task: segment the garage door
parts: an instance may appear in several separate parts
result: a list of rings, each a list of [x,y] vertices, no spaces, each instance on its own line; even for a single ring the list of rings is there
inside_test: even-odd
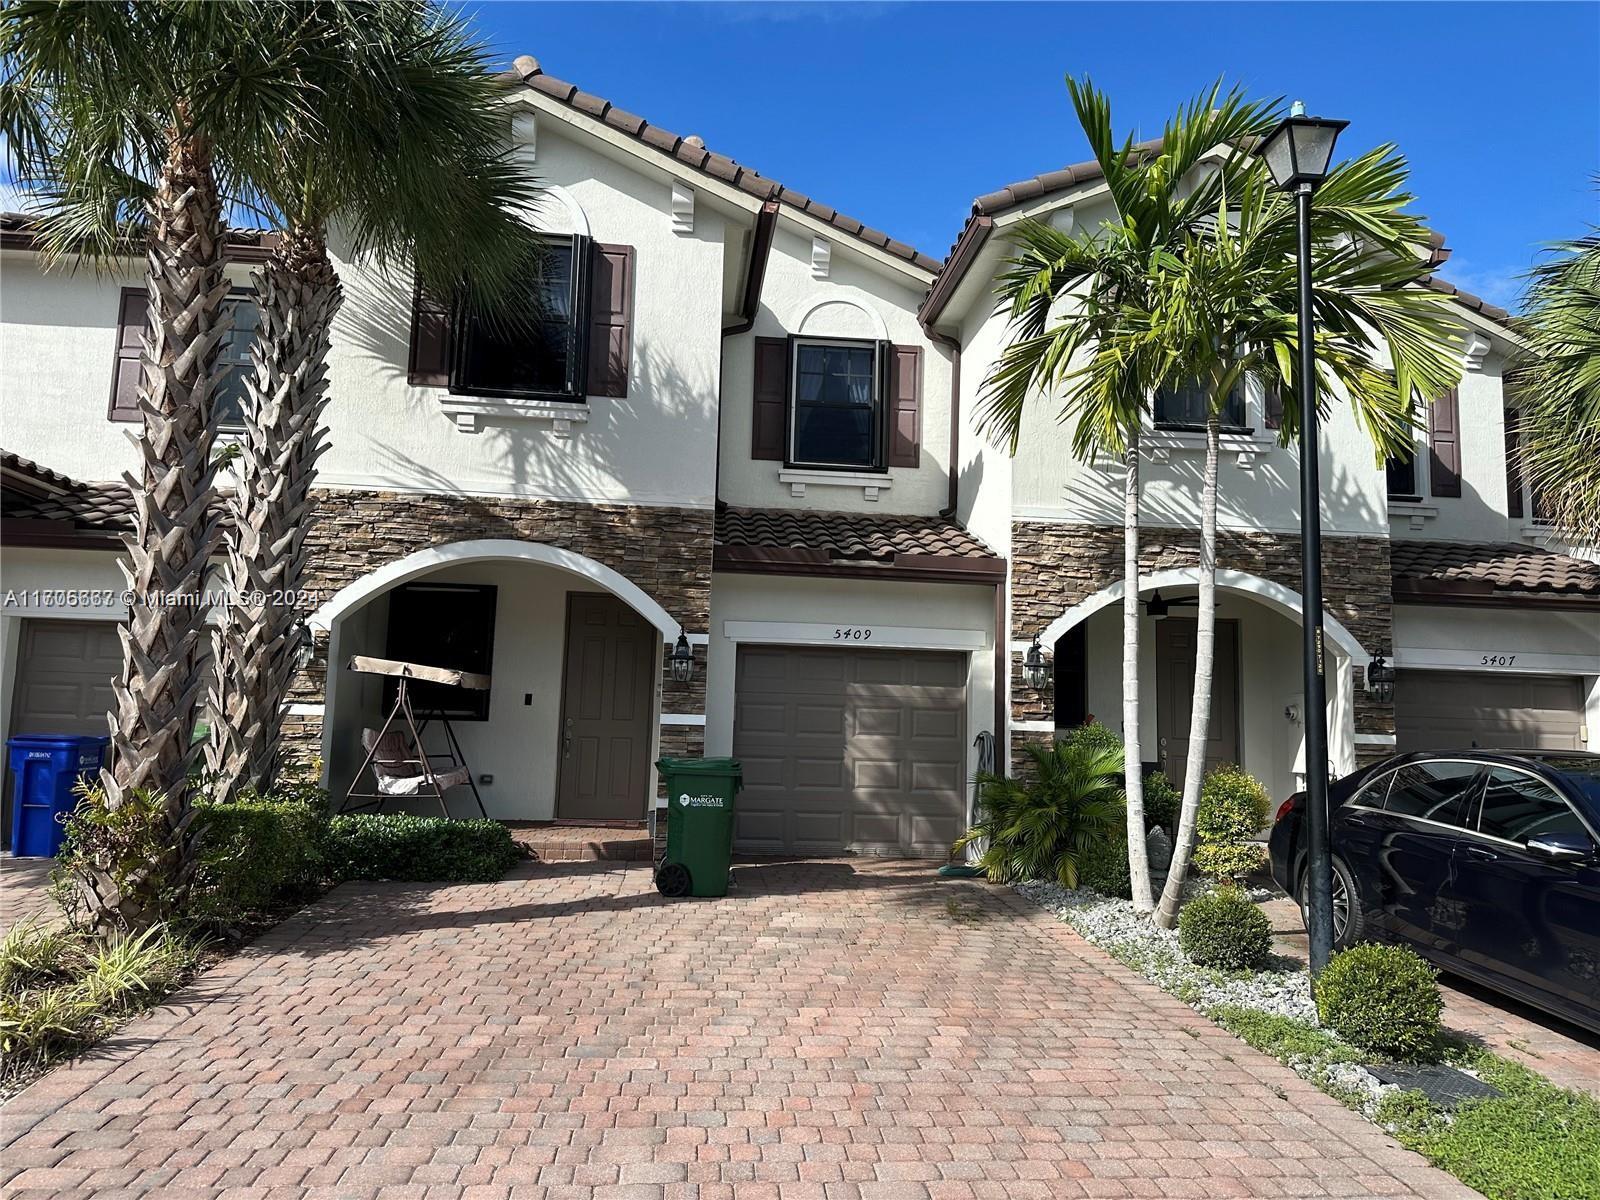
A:
[[[1461,749],[1585,749],[1582,738],[1584,695],[1579,677],[1404,670],[1397,673],[1395,696],[1398,750]]]
[[[745,789],[737,801],[736,848],[747,852],[828,855],[843,853],[944,857],[964,826],[966,781],[965,709],[966,655],[947,653],[741,646],[738,653],[734,753],[743,763]]]
[[[111,683],[121,670],[121,651],[117,623],[97,621],[61,621],[26,619],[21,626],[9,733],[107,734],[107,713],[113,702]],[[10,844],[12,782],[7,769],[0,815],[5,843]]]

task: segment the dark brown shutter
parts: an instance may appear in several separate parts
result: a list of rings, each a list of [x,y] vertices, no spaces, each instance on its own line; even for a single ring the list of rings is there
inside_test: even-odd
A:
[[[1524,483],[1520,461],[1519,428],[1520,417],[1515,409],[1507,409],[1505,415],[1505,443],[1508,516],[1518,518],[1524,517],[1523,492]]]
[[[449,385],[451,342],[451,314],[448,306],[429,296],[418,286],[414,291],[408,366],[408,382],[414,386],[445,387]]]
[[[634,250],[631,246],[595,244],[592,261],[587,391],[590,395],[621,398],[627,395],[631,348],[631,326],[634,280]]]
[[[141,379],[141,361],[143,337],[148,304],[147,292],[142,289],[122,289],[120,300],[115,361],[108,416],[111,421],[142,421],[138,402],[138,391]]]
[[[1452,389],[1437,399],[1430,407],[1430,473],[1431,493],[1432,497],[1459,498],[1462,494],[1458,399],[1456,390]]]
[[[894,345],[890,347],[889,394],[889,444],[888,465],[892,467],[917,467],[920,463],[920,437],[921,351],[919,347]]]
[[[752,423],[752,458],[783,461],[785,457],[789,382],[789,341],[785,338],[756,337],[754,341],[754,389]]]
[[[1284,422],[1284,409],[1282,391],[1276,384],[1268,384],[1265,389],[1264,400],[1264,423],[1266,428],[1273,430],[1281,430]]]

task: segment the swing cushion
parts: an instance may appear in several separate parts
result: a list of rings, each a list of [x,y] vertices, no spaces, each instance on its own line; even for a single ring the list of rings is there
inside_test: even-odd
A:
[[[377,729],[363,729],[362,740],[364,750],[373,754],[372,764],[379,792],[388,796],[413,796],[430,787],[430,770],[425,760],[411,749],[403,733],[392,729],[379,740]],[[440,791],[468,783],[471,771],[465,766],[458,766],[447,771],[431,773]]]

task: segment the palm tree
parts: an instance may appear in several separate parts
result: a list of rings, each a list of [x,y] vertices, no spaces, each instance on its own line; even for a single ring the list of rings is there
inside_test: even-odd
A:
[[[1294,207],[1289,197],[1272,186],[1263,164],[1254,161],[1237,172],[1213,219],[1199,226],[1179,254],[1154,266],[1149,293],[1154,302],[1143,336],[1163,345],[1175,375],[1165,382],[1198,381],[1206,396],[1206,450],[1202,481],[1196,655],[1186,771],[1172,861],[1156,915],[1159,926],[1175,926],[1182,887],[1193,851],[1210,715],[1214,642],[1218,463],[1221,413],[1231,391],[1249,376],[1289,397],[1289,368],[1299,336]],[[1318,196],[1313,244],[1320,397],[1342,390],[1373,443],[1379,461],[1411,444],[1415,400],[1434,400],[1459,379],[1458,330],[1447,296],[1420,286],[1427,273],[1429,235],[1419,218],[1403,211],[1414,199],[1404,191],[1406,163],[1387,145],[1334,169]],[[1287,402],[1280,435],[1285,440],[1298,428],[1299,406]]]
[[[1600,229],[1593,229],[1584,237],[1552,246],[1554,256],[1531,271],[1524,317],[1517,323],[1528,344],[1524,360],[1513,372],[1511,383],[1517,405],[1522,458],[1542,515],[1553,521],[1569,540],[1587,545],[1600,545]]]
[[[1036,395],[1059,401],[1062,419],[1074,421],[1073,454],[1081,460],[1112,453],[1124,459],[1124,631],[1123,690],[1126,821],[1133,902],[1138,911],[1151,911],[1154,900],[1146,851],[1139,723],[1139,526],[1138,434],[1152,391],[1174,373],[1166,348],[1150,336],[1152,267],[1179,253],[1198,227],[1213,216],[1227,180],[1247,160],[1243,145],[1271,124],[1277,105],[1247,101],[1237,89],[1224,94],[1219,84],[1178,112],[1166,125],[1160,142],[1137,148],[1130,137],[1119,145],[1113,138],[1109,100],[1088,81],[1067,78],[1067,84],[1081,126],[1104,176],[1115,214],[1098,228],[1074,235],[1033,220],[1021,222],[1012,236],[1015,251],[998,282],[998,309],[1011,317],[1011,338],[984,384],[981,428],[1016,451],[1027,399]],[[1216,172],[1197,174],[1195,169],[1208,154],[1218,156]]]
[[[434,294],[447,295],[466,277],[479,304],[524,295],[537,244],[525,218],[537,199],[533,181],[506,147],[504,92],[463,17],[420,3],[324,3],[273,10],[274,22],[258,35],[287,48],[298,48],[308,111],[286,113],[275,152],[251,181],[282,232],[254,280],[260,313],[244,415],[245,428],[227,536],[229,598],[213,640],[217,669],[209,699],[207,766],[217,796],[270,788],[277,772],[283,705],[297,668],[299,616],[292,600],[303,579],[314,512],[310,491],[325,441],[319,418],[327,401],[327,356],[342,289],[327,247],[329,224],[337,224],[353,258],[375,260],[388,274],[411,268]]]
[[[109,264],[144,244],[149,302],[138,399],[142,418],[139,473],[124,475],[135,502],[124,568],[132,596],[110,722],[113,766],[101,776],[107,805],[114,810],[135,793],[158,796],[170,853],[148,870],[171,881],[168,894],[180,894],[194,869],[186,780],[195,752],[192,735],[203,686],[203,582],[208,560],[217,548],[212,406],[217,345],[224,334],[224,199],[233,173],[259,144],[268,114],[295,110],[301,104],[286,71],[253,36],[253,11],[237,5],[131,2],[79,5],[19,0],[0,9],[0,123],[16,178],[44,198],[44,259]],[[99,923],[139,927],[156,917],[101,870],[82,880]]]

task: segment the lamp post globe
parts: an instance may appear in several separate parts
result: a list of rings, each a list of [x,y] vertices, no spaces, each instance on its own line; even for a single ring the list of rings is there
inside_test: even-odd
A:
[[[1278,187],[1295,195],[1297,213],[1297,257],[1298,303],[1296,370],[1300,420],[1302,611],[1308,870],[1303,887],[1313,986],[1332,954],[1333,932],[1331,856],[1329,838],[1326,678],[1320,550],[1319,438],[1316,393],[1311,221],[1313,193],[1327,176],[1337,138],[1348,122],[1307,116],[1303,103],[1296,101],[1287,117],[1256,147]]]

